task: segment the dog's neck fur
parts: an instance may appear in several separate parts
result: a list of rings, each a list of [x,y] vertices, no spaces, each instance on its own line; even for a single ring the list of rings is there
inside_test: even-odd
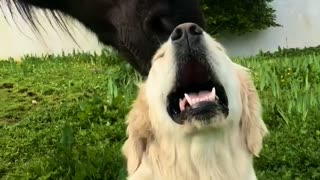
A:
[[[153,167],[154,169],[148,171],[153,180],[196,180],[194,179],[201,180],[254,180],[256,178],[252,164],[252,156],[247,150],[241,137],[239,128],[233,127],[235,129],[219,129],[178,137],[155,137],[155,141],[149,145],[146,155],[143,160],[142,166],[146,163],[146,167]],[[151,163],[153,165],[147,165]]]

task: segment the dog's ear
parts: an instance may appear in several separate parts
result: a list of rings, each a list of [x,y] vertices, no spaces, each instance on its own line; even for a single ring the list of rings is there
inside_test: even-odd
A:
[[[148,142],[152,136],[150,123],[148,113],[148,106],[145,97],[143,85],[140,85],[140,91],[138,97],[134,103],[132,108],[127,117],[127,132],[128,138],[122,147],[122,151],[127,160],[127,170],[129,175],[133,174],[137,170],[141,163],[143,154],[146,150]]]
[[[241,97],[243,109],[240,122],[240,126],[243,137],[249,152],[258,157],[263,145],[263,140],[264,136],[269,132],[262,118],[262,113],[260,100],[249,70],[243,67],[238,65],[238,76],[240,80],[240,87]]]

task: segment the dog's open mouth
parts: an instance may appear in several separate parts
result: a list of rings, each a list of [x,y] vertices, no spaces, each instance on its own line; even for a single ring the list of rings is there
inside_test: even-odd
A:
[[[209,120],[220,113],[221,113],[227,116],[228,114],[228,101],[225,90],[221,84],[214,75],[213,71],[209,67],[209,65],[202,63],[197,60],[190,60],[179,67],[176,84],[173,88],[171,92],[168,96],[168,107],[167,105],[168,112],[175,122],[182,124],[187,120],[191,119],[204,121]]]

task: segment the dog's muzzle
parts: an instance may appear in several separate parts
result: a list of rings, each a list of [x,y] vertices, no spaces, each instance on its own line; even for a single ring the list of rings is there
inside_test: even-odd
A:
[[[228,100],[224,88],[215,75],[214,71],[210,65],[204,41],[204,32],[198,25],[191,23],[186,23],[180,25],[175,28],[171,35],[171,42],[173,46],[175,54],[176,74],[176,80],[175,85],[168,96],[168,107],[167,105],[168,112],[172,119],[179,124],[183,124],[186,120],[195,120],[208,121],[215,116],[221,114],[228,115]]]

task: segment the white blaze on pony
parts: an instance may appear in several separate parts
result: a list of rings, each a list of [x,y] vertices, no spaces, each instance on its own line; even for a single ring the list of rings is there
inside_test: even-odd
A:
[[[233,180],[252,180],[256,179],[253,163],[253,155],[258,156],[263,144],[263,138],[268,131],[261,117],[261,107],[258,95],[250,75],[249,70],[232,62],[221,45],[195,24],[185,23],[176,27],[170,38],[157,52],[154,56],[152,66],[146,81],[140,85],[140,91],[128,116],[127,129],[128,138],[123,147],[123,152],[127,160],[128,179],[133,180]]]

